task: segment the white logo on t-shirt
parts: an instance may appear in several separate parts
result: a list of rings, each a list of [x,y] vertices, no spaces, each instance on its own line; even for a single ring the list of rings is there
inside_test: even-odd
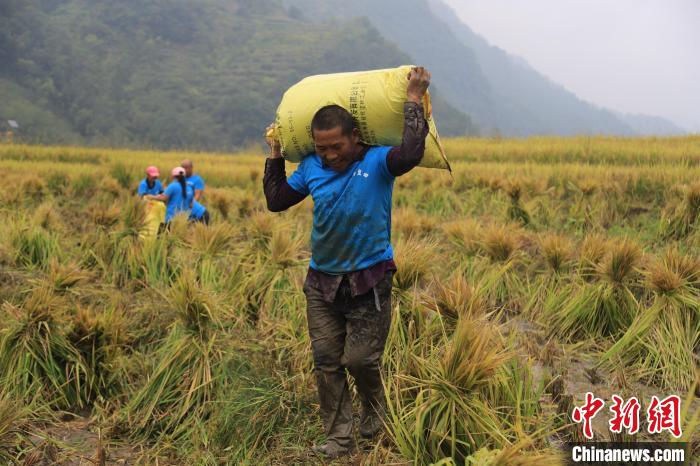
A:
[[[353,171],[353,176],[362,176],[365,178],[366,178],[370,175],[366,172],[363,172],[362,170],[358,168],[354,173]]]

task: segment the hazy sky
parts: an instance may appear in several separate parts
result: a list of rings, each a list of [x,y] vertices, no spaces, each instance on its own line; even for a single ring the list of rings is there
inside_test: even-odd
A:
[[[442,0],[455,10],[463,21],[492,44],[524,58],[536,69],[587,101],[619,111],[663,116],[692,131],[700,132],[700,0]]]

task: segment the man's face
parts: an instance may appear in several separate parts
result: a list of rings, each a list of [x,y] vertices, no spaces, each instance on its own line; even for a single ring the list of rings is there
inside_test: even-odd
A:
[[[185,169],[185,173],[186,177],[191,177],[193,173],[193,165],[190,163],[185,163],[180,166]]]
[[[359,135],[359,131],[355,128],[351,135],[342,135],[342,127],[338,126],[328,130],[313,130],[313,137],[317,154],[320,156],[325,165],[337,172],[343,172],[354,162],[354,158],[358,151]]]

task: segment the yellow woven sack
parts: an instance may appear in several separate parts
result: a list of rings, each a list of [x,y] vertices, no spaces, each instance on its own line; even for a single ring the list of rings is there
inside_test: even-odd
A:
[[[370,145],[397,146],[401,144],[404,120],[403,105],[407,98],[407,78],[412,66],[408,65],[392,69],[309,76],[293,86],[286,91],[277,110],[274,134],[269,135],[279,139],[284,157],[289,161],[298,162],[305,156],[315,152],[310,126],[314,114],[323,106],[333,104],[339,105],[348,110],[356,119],[358,123],[362,142]],[[451,169],[449,165],[439,138],[432,112],[429,95],[427,92],[424,101],[425,116],[429,126],[429,134],[426,139],[426,148],[420,167]]]
[[[166,206],[163,202],[152,200],[143,200],[146,204],[146,220],[144,225],[139,234],[141,240],[152,239],[156,237],[161,223],[165,221]]]

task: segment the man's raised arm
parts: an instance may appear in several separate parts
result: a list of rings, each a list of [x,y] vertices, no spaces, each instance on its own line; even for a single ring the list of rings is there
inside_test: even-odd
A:
[[[423,157],[425,149],[425,139],[429,131],[428,123],[425,119],[422,101],[430,82],[430,74],[425,68],[419,67],[413,69],[409,75],[409,80],[407,90],[407,100],[404,104],[404,124],[402,142],[401,146],[392,148],[387,157],[387,164],[389,172],[395,176],[400,176],[408,172],[420,163]]]
[[[279,142],[270,138],[266,138],[271,151],[270,155],[265,162],[265,170],[263,178],[263,186],[268,210],[275,212],[281,212],[300,202],[306,197],[294,189],[288,184],[285,171],[285,161],[281,153],[281,148]]]

